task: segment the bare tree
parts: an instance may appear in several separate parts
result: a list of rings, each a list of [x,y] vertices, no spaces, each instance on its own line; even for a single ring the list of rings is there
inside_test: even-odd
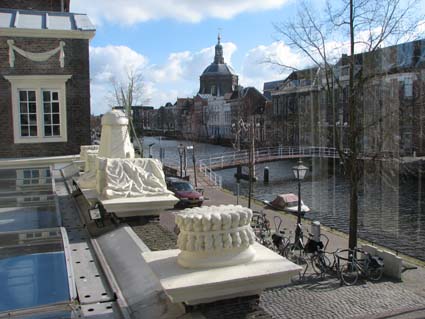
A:
[[[136,142],[140,152],[141,157],[143,157],[143,146],[138,136],[134,126],[132,107],[141,103],[147,101],[144,97],[144,84],[142,75],[139,71],[134,68],[128,68],[126,79],[123,81],[119,81],[114,78],[111,79],[113,90],[113,102],[118,106],[122,107],[129,120],[129,127],[131,134],[130,134]]]
[[[411,36],[417,36],[416,30],[423,17],[418,17],[415,10],[420,1],[382,0],[341,0],[334,4],[328,4],[322,15],[316,11],[307,2],[302,3],[298,15],[294,21],[274,25],[277,31],[286,43],[308,58],[312,63],[320,69],[320,73],[324,80],[326,103],[331,110],[333,123],[337,122],[337,93],[348,89],[347,108],[348,112],[347,139],[348,151],[344,150],[341,144],[336,143],[340,138],[338,130],[334,124],[332,135],[350,185],[350,212],[349,247],[354,248],[357,244],[358,204],[359,183],[361,179],[360,155],[362,144],[362,135],[365,127],[376,123],[362,121],[365,84],[377,74],[365,68],[357,53],[364,52],[372,54],[378,51],[382,46],[412,40]],[[342,80],[340,76],[340,66],[336,67],[335,63],[340,57],[340,51],[344,49],[348,50],[345,65],[348,69],[348,79]]]

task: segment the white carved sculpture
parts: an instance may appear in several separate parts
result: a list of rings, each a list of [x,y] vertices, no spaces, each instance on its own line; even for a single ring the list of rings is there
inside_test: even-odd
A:
[[[97,156],[99,149],[99,145],[83,145],[81,146],[80,147],[80,160],[83,161],[85,162],[84,171],[87,172],[90,170],[88,166],[91,164],[89,163],[88,162],[88,157],[87,155],[89,151],[91,155],[92,154],[96,154]]]
[[[123,198],[149,196],[168,195],[173,193],[167,189],[165,178],[160,161],[156,159],[146,158],[122,159],[98,158],[96,163],[97,171],[97,190],[103,199]]]
[[[102,123],[101,138],[98,156],[106,158],[134,158],[134,149],[129,136],[128,118],[126,116],[121,110],[113,110],[104,114],[102,118]]]
[[[86,150],[84,155],[85,159],[85,171],[79,178],[79,184],[81,188],[86,189],[92,189],[96,188],[96,174],[97,176],[96,167],[96,162],[98,151],[96,150]]]
[[[178,247],[181,251],[177,259],[178,263],[182,266],[188,268],[201,268],[218,267],[234,265],[250,262],[255,258],[255,251],[252,246],[255,241],[255,236],[251,227],[250,223],[252,216],[252,211],[241,206],[227,205],[221,205],[198,208],[188,209],[176,214],[176,223],[180,230],[177,243]]]

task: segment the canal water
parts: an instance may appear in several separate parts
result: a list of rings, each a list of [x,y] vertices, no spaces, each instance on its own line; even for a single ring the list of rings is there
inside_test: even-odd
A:
[[[365,167],[360,189],[359,202],[359,237],[368,240],[425,261],[425,180],[400,176],[400,166],[389,163],[373,163]],[[311,159],[304,162],[310,169],[301,185],[303,202],[311,208],[311,213],[306,214],[306,218],[318,220],[325,225],[348,233],[349,217],[349,191],[348,182],[341,173],[342,169],[337,162],[327,159]],[[297,160],[285,160],[276,162],[257,164],[256,169],[258,180],[254,185],[254,197],[260,200],[273,200],[276,195],[283,193],[297,193],[297,185],[291,168],[297,164]],[[210,155],[216,155],[232,151],[233,148],[206,144],[195,143],[197,158],[205,158]],[[161,140],[161,144],[165,151],[165,162],[170,161],[176,163],[179,159],[177,148],[178,144],[193,145],[189,141]],[[223,187],[237,194],[237,185],[234,175],[236,168],[217,171],[223,178]],[[246,196],[248,192],[248,183],[240,180],[240,194]],[[266,165],[269,169],[270,180],[268,184],[263,183],[263,172]],[[159,157],[159,144],[152,147],[153,157]],[[158,138],[146,138],[144,144],[157,143]],[[288,229],[294,225],[283,225]]]

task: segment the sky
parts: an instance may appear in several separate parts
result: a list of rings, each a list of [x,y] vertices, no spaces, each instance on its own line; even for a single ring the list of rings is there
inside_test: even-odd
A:
[[[199,77],[203,71],[213,60],[217,36],[220,31],[224,54],[225,62],[231,65],[239,76],[239,84],[243,86],[254,86],[262,92],[264,82],[282,79],[288,75],[289,71],[264,61],[273,59],[287,65],[303,68],[310,66],[308,59],[285,44],[273,26],[291,19],[297,12],[298,0],[99,0],[71,0],[71,12],[86,13],[96,27],[96,34],[90,43],[91,107],[93,114],[100,114],[110,110],[112,98],[112,82],[125,83],[128,73],[134,71],[142,75],[143,87],[143,104],[159,107],[169,102],[174,103],[178,97],[193,97],[199,91]],[[315,0],[314,4],[319,7],[325,0]]]

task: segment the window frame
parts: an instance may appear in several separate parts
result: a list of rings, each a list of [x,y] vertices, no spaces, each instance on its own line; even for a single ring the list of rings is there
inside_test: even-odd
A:
[[[67,121],[66,88],[66,82],[70,79],[72,75],[13,75],[9,76],[4,76],[11,84],[12,109],[14,144],[34,143],[67,142]],[[19,92],[21,91],[36,91],[37,136],[21,136],[20,121],[20,103]],[[60,131],[60,136],[45,136],[44,125],[44,108],[43,91],[59,91]]]

